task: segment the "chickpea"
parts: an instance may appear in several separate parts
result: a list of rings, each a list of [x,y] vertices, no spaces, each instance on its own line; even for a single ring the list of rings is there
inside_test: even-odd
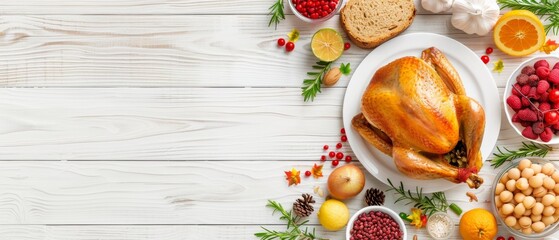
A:
[[[529,185],[533,188],[537,188],[542,186],[543,184],[543,178],[540,176],[533,176],[528,179]]]
[[[552,205],[553,207],[558,208],[559,208],[559,196],[555,196],[555,200],[553,204]]]
[[[557,194],[559,194],[559,183],[555,183],[557,184],[555,185],[553,191]]]
[[[531,227],[529,228],[524,228],[522,229],[522,233],[526,234],[530,235],[528,234],[532,234],[532,228]]]
[[[506,203],[511,202],[511,201],[513,197],[512,193],[508,191],[504,190],[506,191],[502,191],[499,195],[500,199],[503,203]]]
[[[559,182],[559,172],[555,171],[551,176],[552,178],[555,182]]]
[[[545,216],[547,217],[543,217],[541,221],[546,225],[544,226],[548,226],[554,223],[555,222],[555,218],[552,216]]]
[[[545,228],[545,224],[542,222],[536,222],[532,224],[531,228],[534,232],[538,233],[542,232]]]
[[[531,177],[535,174],[533,169],[531,168],[527,168],[523,170],[522,169],[521,175],[522,177],[527,179]]]
[[[519,169],[517,168],[512,168],[508,171],[508,175],[507,173],[509,179],[516,180],[520,178],[520,173],[521,173]]]
[[[550,176],[554,173],[555,169],[554,165],[551,163],[547,163],[542,166],[542,173],[546,174],[546,175]]]
[[[533,188],[531,187],[526,188],[528,189],[522,190],[522,193],[527,196],[532,194],[533,190]]]
[[[512,227],[517,230],[521,230],[522,229],[519,224],[518,222]],[[515,219],[516,221],[516,218]]]
[[[523,159],[519,162],[518,167],[518,169],[522,171],[523,170],[526,168],[530,168],[530,167],[532,164],[531,160],[527,159]]]
[[[536,222],[541,220],[542,219],[542,215],[533,215],[532,213],[531,218],[532,222]]]
[[[527,228],[531,226],[532,222],[532,220],[528,217],[520,217],[522,218],[518,219],[518,222],[522,228]]]
[[[513,212],[513,216],[518,219],[522,217],[524,215],[522,214],[518,214]]]
[[[536,201],[533,196],[528,196],[526,197],[525,197],[522,203],[526,209],[530,209],[534,207],[536,203]]]
[[[553,190],[555,186],[555,182],[556,183],[553,179],[553,178],[546,176],[543,180],[543,185],[545,188],[549,190]]]
[[[511,192],[514,192],[516,189],[516,185],[515,187],[516,181],[514,179],[510,179],[512,180],[507,181],[505,185],[506,189]]]
[[[520,203],[521,201],[522,203],[525,198],[525,195],[519,192],[520,193],[515,193],[513,198],[515,202]]]
[[[535,174],[541,173],[542,167],[541,165],[537,164],[532,164],[531,167],[534,171],[534,175]]]
[[[500,179],[500,183],[503,183],[504,184],[509,180],[508,175],[509,174],[504,174]]]
[[[534,197],[538,198],[543,197],[546,193],[547,195],[547,189],[546,189],[542,186],[540,187],[539,187],[535,189],[534,190],[532,194]]]
[[[542,199],[541,203],[545,206],[549,206],[555,203],[555,196],[548,194],[546,194],[546,195],[542,197]]]
[[[499,196],[495,196],[495,205],[497,208],[501,208],[502,204],[503,205],[502,201],[501,201]]]
[[[549,190],[547,194],[555,196],[557,195],[554,191],[550,190],[550,192]]]
[[[542,213],[544,217],[547,216],[552,216],[555,212],[555,208],[552,206],[548,206],[544,207],[543,213]]]
[[[515,216],[523,216],[524,212],[525,214],[526,209],[524,205],[522,204],[517,204],[514,208],[514,212]],[[545,211],[545,208],[544,209]]]
[[[527,179],[525,178],[521,178],[517,180],[515,184],[517,189],[523,191],[530,187]],[[498,190],[499,184],[501,184],[503,183],[498,183],[497,186],[496,190]],[[505,186],[503,184],[503,189],[504,189]]]
[[[544,209],[544,205],[541,203],[537,202],[537,204],[536,202],[531,210],[532,210],[532,215],[541,215]]]
[[[515,207],[513,204],[509,203],[505,204],[503,204],[501,208],[501,213],[504,215],[509,215],[514,211]]]
[[[495,190],[495,194],[498,195],[505,189],[505,185],[502,183],[498,183],[496,186]]]
[[[526,209],[523,215],[524,216],[530,216],[531,214],[531,209]]]
[[[504,221],[507,226],[512,227],[515,225],[516,225],[517,221],[517,219],[513,216],[510,216],[506,217]]]

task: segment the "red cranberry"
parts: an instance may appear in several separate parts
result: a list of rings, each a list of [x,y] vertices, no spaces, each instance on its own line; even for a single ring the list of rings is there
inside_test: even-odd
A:
[[[338,152],[336,155],[336,158],[339,159],[343,159],[344,155],[342,152]]]
[[[328,150],[329,148],[329,146],[328,145],[324,145],[323,148],[323,150]]]

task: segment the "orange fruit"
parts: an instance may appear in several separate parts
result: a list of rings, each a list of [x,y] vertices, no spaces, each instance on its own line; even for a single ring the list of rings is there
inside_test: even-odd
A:
[[[460,220],[459,226],[459,230],[461,235],[464,240],[492,240],[497,234],[498,229],[496,219],[494,215],[490,212],[484,209],[480,208],[476,208],[464,213]]]
[[[500,17],[494,28],[494,40],[495,44],[499,49],[507,54],[514,56],[525,56],[536,52],[545,42],[546,34],[543,25],[538,17],[532,12],[525,10],[513,10]]]

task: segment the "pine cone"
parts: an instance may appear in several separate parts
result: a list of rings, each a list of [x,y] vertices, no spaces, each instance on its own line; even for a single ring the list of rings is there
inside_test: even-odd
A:
[[[307,217],[311,215],[314,210],[313,206],[311,204],[315,203],[311,195],[304,193],[306,194],[302,194],[302,199],[300,198],[296,200],[293,204],[293,210],[296,215],[300,217]]]
[[[384,204],[385,196],[383,192],[378,189],[374,188],[371,188],[366,191],[365,200],[367,206],[379,205],[379,206]]]

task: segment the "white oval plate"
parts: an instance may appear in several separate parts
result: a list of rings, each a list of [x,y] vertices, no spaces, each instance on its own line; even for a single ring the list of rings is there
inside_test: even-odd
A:
[[[377,69],[396,59],[406,56],[415,56],[419,57],[424,49],[435,46],[442,51],[457,70],[462,80],[467,95],[478,101],[484,108],[486,115],[486,125],[481,149],[483,160],[487,159],[491,153],[496,143],[500,129],[501,117],[500,100],[496,84],[490,72],[477,55],[464,45],[450,38],[440,35],[429,33],[413,33],[399,36],[381,45],[368,54],[354,72],[345,94],[343,106],[343,120],[349,142],[355,155],[367,170],[383,183],[388,184],[387,177],[396,185],[401,181],[412,190],[416,186],[422,187],[424,193],[443,191],[459,186],[443,179],[427,180],[420,180],[407,177],[398,171],[391,157],[385,155],[364,140],[351,126],[351,121],[354,116],[361,112],[361,98],[372,77]]]

